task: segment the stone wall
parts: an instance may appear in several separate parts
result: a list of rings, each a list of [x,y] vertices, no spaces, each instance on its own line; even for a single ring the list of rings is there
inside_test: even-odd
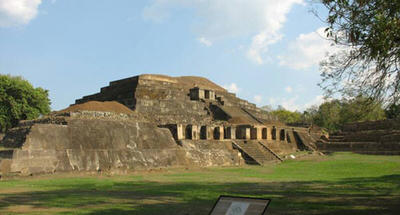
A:
[[[172,166],[187,165],[188,163],[183,150],[176,145],[168,130],[155,127],[153,124],[102,120],[89,120],[73,119],[66,125],[44,124],[36,124],[31,127],[21,148],[14,150],[11,166],[11,172],[20,172],[23,174],[62,171],[108,171],[164,167]]]
[[[353,123],[349,123],[343,126],[343,132],[355,132],[359,131],[378,130],[400,130],[400,120],[389,119],[389,120],[370,121],[364,122]]]
[[[328,153],[335,152],[351,152],[363,154],[387,155],[400,155],[400,141],[394,141],[392,142],[349,142],[327,143],[317,143],[318,149],[322,152]]]
[[[199,166],[229,166],[243,164],[244,162],[241,155],[238,151],[233,149],[231,142],[198,140],[181,140],[181,144],[185,151],[187,157],[194,165]]]
[[[200,143],[196,145],[189,143],[178,145],[167,128],[158,128],[155,124],[146,122],[137,122],[130,120],[101,119],[67,118],[67,124],[53,124],[35,123],[30,126],[16,129],[14,134],[7,134],[6,141],[9,147],[15,148],[6,155],[0,157],[0,171],[4,171],[23,174],[49,173],[61,171],[124,171],[167,167],[190,166],[237,165],[239,162],[237,152],[226,146],[214,143]]]
[[[156,75],[142,75],[134,77],[111,82],[109,86],[101,88],[101,92],[76,100],[77,104],[93,100],[102,101],[110,101],[115,100],[129,107],[138,113],[152,118],[158,124],[181,123],[200,123],[204,124],[209,123],[213,120],[221,120],[213,118],[212,111],[217,109],[210,110],[214,106],[210,103],[198,100],[191,100],[190,95],[190,90],[197,86],[201,86],[205,89],[214,91],[216,96],[209,100],[217,104],[238,109],[237,113],[245,111],[244,115],[251,119],[246,123],[253,123],[255,118],[257,123],[271,122],[275,120],[266,112],[256,107],[256,105],[236,97],[235,94],[229,93],[217,85],[201,77],[172,77]]]
[[[324,152],[349,151],[368,154],[383,154],[387,155],[400,154],[400,121],[396,120],[382,120],[378,121],[373,121],[357,123],[352,123],[344,125],[342,132],[336,134],[330,135],[328,142],[318,142],[317,145],[318,149]]]
[[[109,86],[101,88],[100,92],[77,100],[77,104],[93,101],[117,101],[134,110],[131,114],[120,114],[98,111],[83,111],[58,113],[42,119],[21,122],[18,127],[10,130],[2,142],[3,146],[14,148],[0,155],[0,167],[8,172],[19,172],[23,174],[56,172],[57,171],[122,171],[177,166],[212,166],[239,165],[242,160],[238,150],[232,147],[232,140],[238,139],[243,142],[252,141],[261,141],[275,154],[287,154],[299,150],[314,150],[312,134],[306,129],[293,129],[278,122],[265,111],[227,91],[206,79],[198,77],[171,77],[159,75],[142,75],[111,82]],[[205,95],[193,96],[197,87]]]

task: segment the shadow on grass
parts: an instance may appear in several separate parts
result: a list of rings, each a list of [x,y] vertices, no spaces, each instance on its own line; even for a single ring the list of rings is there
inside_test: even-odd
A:
[[[140,182],[116,182],[110,185],[98,185],[91,183],[85,183],[69,185],[59,185],[55,190],[47,191],[10,194],[0,194],[0,212],[10,206],[28,205],[34,208],[62,208],[71,209],[71,212],[61,212],[57,214],[88,214],[92,215],[109,214],[150,214],[154,215],[163,214],[171,214],[194,215],[207,214],[220,194],[271,198],[272,202],[268,210],[269,214],[374,214],[400,214],[400,175],[387,175],[382,177],[364,178],[350,178],[338,181],[327,182],[323,181],[281,182],[258,183],[157,183],[144,181]]]

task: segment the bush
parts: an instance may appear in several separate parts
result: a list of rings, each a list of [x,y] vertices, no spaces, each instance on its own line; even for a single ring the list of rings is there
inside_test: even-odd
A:
[[[0,75],[0,131],[4,132],[8,129],[17,125],[19,120],[27,120],[34,119],[38,117],[42,114],[48,114],[50,111],[50,101],[48,97],[48,91],[39,87],[35,88],[27,81],[20,77],[15,77],[8,75]]]

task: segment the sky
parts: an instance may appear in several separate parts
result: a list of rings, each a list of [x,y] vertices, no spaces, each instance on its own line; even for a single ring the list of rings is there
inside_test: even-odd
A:
[[[324,33],[326,24],[309,11],[315,9],[322,18],[327,13],[320,4],[313,4],[306,0],[134,0],[0,0],[0,73],[23,77],[35,86],[49,90],[52,110],[59,110],[67,107],[83,96],[96,93],[111,81],[143,74],[162,74],[172,76],[202,76],[222,86],[239,97],[254,103],[258,106],[270,105],[274,107],[280,105],[287,109],[300,111],[323,102],[323,93],[317,85],[321,80],[318,68],[319,63],[332,48]]]

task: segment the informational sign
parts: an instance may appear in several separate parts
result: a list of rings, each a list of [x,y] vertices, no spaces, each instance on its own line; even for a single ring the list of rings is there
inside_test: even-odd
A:
[[[246,212],[250,204],[251,203],[243,202],[232,202],[226,213],[226,215],[245,215]]]
[[[252,198],[242,197],[224,196],[220,196],[209,215],[262,215],[266,214],[266,210],[271,200],[270,199]]]

